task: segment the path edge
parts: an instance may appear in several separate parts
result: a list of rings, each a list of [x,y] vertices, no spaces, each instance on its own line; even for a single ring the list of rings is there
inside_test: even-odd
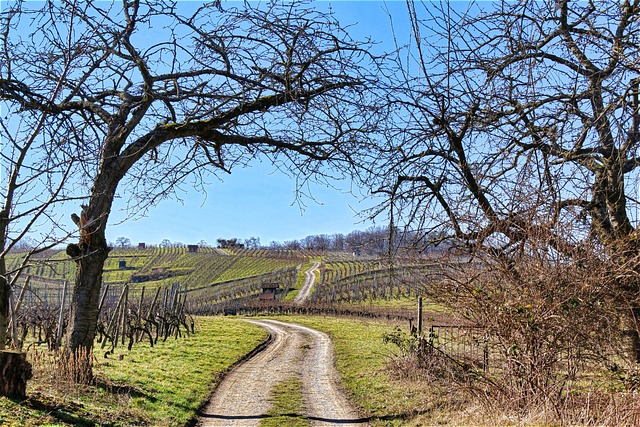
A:
[[[226,377],[229,374],[240,365],[266,349],[273,341],[273,336],[270,332],[265,340],[259,344],[252,350],[244,355],[231,365],[224,371],[218,374],[214,381],[218,381],[205,401],[198,408],[191,418],[184,425],[184,427],[196,427],[200,416],[203,415],[203,411],[208,404],[220,385]],[[238,318],[238,320],[246,321],[247,319]]]

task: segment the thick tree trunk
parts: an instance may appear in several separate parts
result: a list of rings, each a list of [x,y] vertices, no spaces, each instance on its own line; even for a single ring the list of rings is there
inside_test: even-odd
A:
[[[5,350],[0,352],[0,375],[2,379],[0,382],[0,396],[5,396],[10,398],[23,399],[26,397],[26,388],[27,382],[32,376],[31,366],[26,359],[26,353]]]
[[[65,340],[65,351],[68,357],[73,358],[69,366],[74,366],[73,376],[75,381],[84,383],[92,381],[92,373],[90,356],[95,337],[98,315],[98,309],[104,263],[108,256],[108,249],[105,244],[101,249],[91,248],[92,252],[80,258],[77,262],[76,279],[71,304],[70,321]]]
[[[99,313],[98,311],[104,264],[110,250],[106,241],[105,229],[113,197],[113,192],[98,192],[91,200],[89,206],[84,206],[80,217],[75,218],[80,230],[80,240],[79,245],[69,245],[75,247],[76,272],[75,282],[72,295],[69,324],[65,337],[65,354],[68,359],[67,365],[72,369],[71,375],[76,382],[83,383],[91,382],[93,378],[91,357],[96,331]]]

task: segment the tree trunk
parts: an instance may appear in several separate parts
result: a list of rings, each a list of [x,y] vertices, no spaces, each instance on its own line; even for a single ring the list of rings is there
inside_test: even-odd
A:
[[[32,376],[31,366],[26,359],[26,353],[4,350],[0,352],[0,375],[3,379],[0,382],[0,396],[5,396],[10,398],[23,399],[26,397],[26,388],[27,382]]]
[[[78,245],[69,245],[75,247],[71,252],[67,246],[67,253],[74,257],[76,264],[76,272],[71,303],[69,325],[65,337],[65,355],[68,359],[68,364],[72,369],[72,376],[75,382],[87,383],[93,380],[91,355],[96,332],[99,313],[99,303],[102,281],[104,264],[108,256],[110,249],[107,243],[105,231],[116,188],[121,175],[113,172],[107,168],[98,175],[93,185],[89,206],[82,206],[81,216],[71,216],[79,227],[80,241]]]
[[[75,371],[73,375],[75,381],[84,383],[91,381],[92,377],[91,361],[89,356],[92,349],[95,337],[97,323],[100,292],[104,263],[108,256],[108,249],[105,244],[101,249],[91,248],[92,253],[82,257],[77,262],[76,277],[71,304],[71,310],[69,327],[65,340],[65,351],[68,357],[74,358],[71,364]]]
[[[79,245],[74,245],[78,255],[74,256],[76,263],[76,273],[71,302],[69,326],[65,338],[65,355],[69,360],[67,366],[71,367],[74,381],[82,383],[87,383],[93,380],[91,354],[95,337],[99,312],[99,300],[102,282],[104,264],[108,256],[110,249],[107,245],[105,231],[108,215],[113,198],[111,192],[98,192],[97,196],[93,196],[89,206],[83,206],[82,212],[79,218],[73,219],[78,223],[80,234],[80,240]]]

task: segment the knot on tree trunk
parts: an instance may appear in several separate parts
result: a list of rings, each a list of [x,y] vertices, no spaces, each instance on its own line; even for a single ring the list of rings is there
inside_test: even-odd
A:
[[[74,213],[70,214],[72,220],[79,230],[80,239],[78,244],[69,244],[66,249],[66,254],[77,261],[80,257],[88,254],[91,243],[91,236],[94,230],[95,225],[95,221],[90,219],[87,212],[89,208],[85,205],[81,205],[82,209],[80,216]]]

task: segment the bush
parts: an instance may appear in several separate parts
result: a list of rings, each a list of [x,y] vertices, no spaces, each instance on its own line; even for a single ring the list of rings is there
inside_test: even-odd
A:
[[[482,398],[487,413],[502,414],[522,420],[535,418],[537,422],[594,422],[610,409],[610,405],[629,405],[629,411],[617,411],[616,423],[626,424],[620,416],[624,413],[636,421],[639,414],[637,396],[615,394],[615,390],[632,390],[636,386],[637,370],[631,349],[637,333],[630,321],[633,307],[638,306],[635,288],[628,285],[635,277],[621,266],[596,255],[597,250],[582,250],[580,257],[564,258],[549,251],[543,253],[532,245],[519,256],[508,258],[493,254],[466,264],[448,267],[442,280],[423,288],[423,294],[434,303],[448,307],[462,323],[482,330],[487,337],[487,366],[483,369],[473,369],[459,356],[436,351],[419,343],[420,337],[404,335],[397,331],[384,337],[387,341],[397,344],[408,366],[425,371],[432,378],[452,383],[470,393],[475,399]],[[413,375],[404,371],[403,376]]]

